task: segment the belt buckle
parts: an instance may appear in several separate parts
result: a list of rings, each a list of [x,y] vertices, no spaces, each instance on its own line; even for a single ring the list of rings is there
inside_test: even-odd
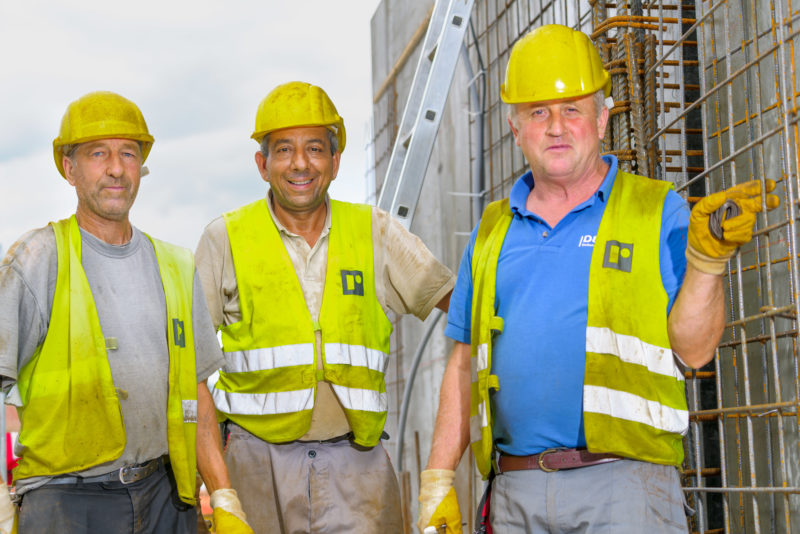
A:
[[[555,472],[560,470],[557,468],[550,468],[545,466],[543,462],[543,458],[548,454],[553,453],[558,451],[560,449],[551,448],[544,451],[538,454],[537,458],[537,462],[540,469],[545,472]]]
[[[130,474],[130,479],[126,478],[127,473],[129,472],[133,466],[124,466],[119,469],[119,479],[121,483],[127,485],[135,482],[139,479],[136,472]]]

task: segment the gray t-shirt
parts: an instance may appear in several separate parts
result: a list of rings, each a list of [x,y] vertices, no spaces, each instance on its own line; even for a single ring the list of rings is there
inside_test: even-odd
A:
[[[135,227],[131,240],[125,245],[110,245],[81,229],[82,262],[96,306],[104,337],[118,348],[108,351],[110,367],[121,404],[127,440],[125,449],[119,459],[80,472],[80,476],[93,476],[113,471],[123,466],[147,461],[168,453],[166,415],[169,360],[167,342],[165,297],[152,243]],[[46,338],[57,277],[57,255],[52,228],[48,226],[27,233],[11,248],[0,266],[0,373],[4,390],[14,383],[20,370]],[[198,278],[195,273],[193,292],[193,317],[197,381],[201,382],[223,365],[224,361]],[[17,487],[39,485],[41,479],[17,480]],[[19,398],[13,387],[9,394],[9,403]]]

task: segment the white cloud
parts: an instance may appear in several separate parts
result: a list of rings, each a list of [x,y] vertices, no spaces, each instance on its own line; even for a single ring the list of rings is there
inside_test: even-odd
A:
[[[53,166],[51,143],[68,102],[92,90],[113,90],[138,103],[156,140],[147,163],[152,174],[144,179],[130,217],[134,224],[158,237],[193,248],[205,224],[219,214],[265,194],[266,188],[252,163],[257,144],[250,139],[258,102],[277,84],[297,79],[321,85],[328,93],[345,119],[348,137],[339,176],[330,189],[333,197],[354,201],[365,200],[365,125],[371,113],[369,22],[379,0],[337,2],[314,0],[292,3],[263,1],[143,1],[125,4],[95,0],[61,4],[36,0],[0,3],[0,47],[6,51],[0,77],[0,244],[5,250],[25,231],[71,214],[76,204],[74,193]]]

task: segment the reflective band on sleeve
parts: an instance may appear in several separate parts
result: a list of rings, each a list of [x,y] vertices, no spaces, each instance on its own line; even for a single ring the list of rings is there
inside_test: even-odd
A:
[[[388,411],[388,398],[386,393],[381,393],[377,391],[364,389],[351,388],[335,384],[331,384],[339,400],[346,409],[381,413]]]
[[[314,351],[313,344],[306,344],[286,345],[267,348],[261,348],[241,351],[225,352],[227,362],[223,371],[230,373],[269,370],[277,368],[304,365],[310,365],[314,363]]]
[[[649,344],[633,336],[618,334],[608,328],[592,327],[587,327],[586,336],[586,348],[587,352],[602,354],[610,354],[618,357],[625,362],[645,366],[651,372],[675,378],[684,381],[684,374],[676,364],[671,349]]]
[[[214,388],[211,392],[216,408],[222,412],[230,414],[247,415],[269,415],[289,413],[312,409],[314,404],[314,388],[283,392],[253,394],[229,392]]]
[[[620,419],[641,423],[661,430],[684,435],[688,429],[688,411],[667,407],[655,401],[648,400],[633,394],[602,387],[586,385],[584,389],[584,411],[608,415]]]
[[[344,364],[356,367],[364,367],[385,374],[388,361],[388,355],[376,349],[370,349],[363,346],[337,343],[325,343],[325,362],[328,364]]]

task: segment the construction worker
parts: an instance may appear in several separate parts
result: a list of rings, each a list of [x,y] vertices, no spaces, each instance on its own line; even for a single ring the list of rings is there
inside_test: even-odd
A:
[[[129,215],[153,141],[140,109],[132,102],[112,92],[92,92],[69,104],[52,148],[57,169],[77,192],[77,210],[71,217],[28,232],[12,246],[0,267],[0,375],[10,403],[17,406],[21,425],[16,452],[20,459],[14,473],[19,534],[60,532],[70,534],[105,532],[191,533],[198,531],[195,504],[196,474],[198,468],[210,493],[218,533],[251,533],[225,469],[214,405],[204,380],[224,363],[189,251],[152,238],[131,225]],[[0,496],[0,529],[11,530],[15,513],[4,484]]]
[[[381,442],[388,406],[384,375],[389,361],[391,322],[387,313],[412,313],[423,320],[435,306],[445,310],[455,278],[416,237],[378,208],[330,200],[326,190],[336,177],[346,139],[344,121],[323,89],[307,83],[292,82],[277,86],[259,104],[252,136],[261,146],[254,159],[263,180],[270,184],[267,196],[213,220],[202,235],[196,253],[201,281],[205,290],[213,323],[220,328],[226,364],[211,391],[217,408],[225,419],[228,434],[225,457],[233,486],[238,490],[247,516],[257,533],[340,532],[354,533],[401,532],[400,492],[393,469]]]
[[[549,25],[533,30],[514,44],[500,95],[508,107],[508,124],[530,168],[512,187],[509,198],[488,205],[464,253],[450,305],[446,334],[456,341],[442,381],[439,410],[427,469],[421,473],[419,529],[434,527],[449,534],[462,532],[452,473],[470,442],[481,475],[491,480],[488,516],[480,520],[502,534],[553,532],[688,532],[679,475],[688,416],[684,387],[685,368],[699,368],[711,360],[724,327],[723,275],[729,258],[751,238],[756,212],[777,206],[773,181],[752,181],[702,199],[691,212],[668,182],[652,180],[620,171],[616,157],[598,154],[609,114],[603,98],[610,96],[610,77],[588,37],[563,25]],[[729,200],[735,200],[741,213],[720,223],[721,237],[712,236],[708,217]]]

